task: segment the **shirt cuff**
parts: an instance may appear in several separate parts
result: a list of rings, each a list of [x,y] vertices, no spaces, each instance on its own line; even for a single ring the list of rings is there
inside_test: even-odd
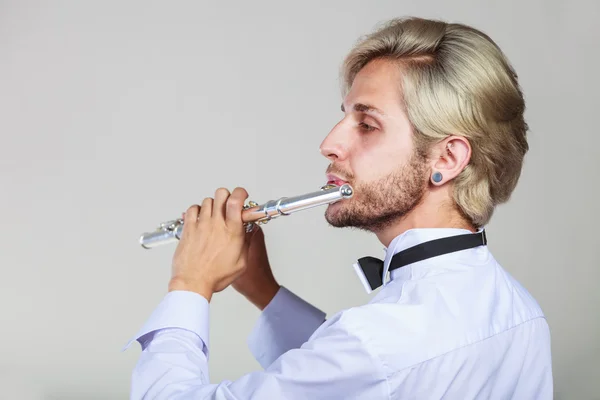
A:
[[[265,368],[287,351],[302,346],[325,320],[326,314],[282,286],[268,305],[264,308],[248,339],[248,345],[256,360]]]
[[[188,291],[170,291],[163,299],[140,330],[125,346],[122,350],[126,350],[133,342],[137,340],[144,350],[153,338],[155,333],[161,329],[172,328],[178,328],[193,332],[201,339],[204,345],[203,350],[208,359],[209,335],[209,304],[206,298],[197,293]]]

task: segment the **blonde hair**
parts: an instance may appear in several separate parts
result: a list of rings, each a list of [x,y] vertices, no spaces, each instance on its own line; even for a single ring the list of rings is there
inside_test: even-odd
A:
[[[524,157],[529,148],[526,138],[528,127],[524,119],[525,103],[517,79],[517,75],[501,50],[486,34],[466,25],[418,18],[401,18],[388,21],[376,31],[360,39],[344,60],[342,71],[343,93],[348,91],[357,73],[369,62],[376,59],[396,60],[404,74],[400,85],[404,106],[415,133],[415,143],[418,150],[425,152],[432,144],[451,135],[461,135],[469,141],[472,151],[469,163],[455,180],[453,198],[460,211],[476,226],[480,227],[488,223],[496,205],[508,201],[519,179]]]

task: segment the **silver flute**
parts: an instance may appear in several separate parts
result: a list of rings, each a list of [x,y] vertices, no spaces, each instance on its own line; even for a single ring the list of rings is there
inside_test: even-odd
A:
[[[341,200],[353,197],[353,188],[348,184],[344,184],[340,186],[329,184],[321,187],[319,191],[312,192],[307,194],[290,197],[283,197],[277,200],[271,200],[261,205],[251,201],[245,206],[242,212],[242,220],[245,226],[246,232],[250,232],[254,227],[254,225],[262,225],[277,217],[290,215],[292,213],[322,205],[331,204]],[[180,240],[183,229],[184,220],[180,218],[175,220],[168,221],[160,224],[156,230],[152,232],[143,233],[140,238],[140,243],[143,248],[148,249],[161,245],[174,242]]]

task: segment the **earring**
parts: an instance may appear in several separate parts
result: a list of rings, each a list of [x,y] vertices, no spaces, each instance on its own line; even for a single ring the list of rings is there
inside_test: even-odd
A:
[[[432,176],[433,181],[437,183],[441,182],[443,178],[442,174],[439,172],[435,172]]]

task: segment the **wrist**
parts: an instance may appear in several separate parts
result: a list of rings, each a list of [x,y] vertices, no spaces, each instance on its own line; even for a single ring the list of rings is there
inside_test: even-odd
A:
[[[180,278],[172,278],[168,285],[168,292],[177,291],[188,291],[196,293],[207,299],[209,303],[213,294],[213,290],[211,289],[209,284],[202,282],[188,282]]]
[[[272,300],[280,289],[281,286],[275,281],[273,281],[255,288],[256,289],[245,293],[244,292],[244,296],[254,305],[262,311]]]

